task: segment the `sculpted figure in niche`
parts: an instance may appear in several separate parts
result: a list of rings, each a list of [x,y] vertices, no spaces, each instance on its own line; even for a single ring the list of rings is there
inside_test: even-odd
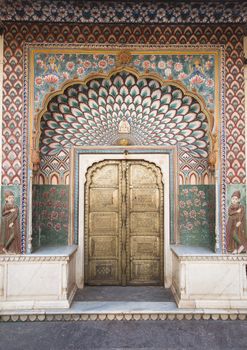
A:
[[[130,125],[126,118],[124,117],[120,122],[118,128],[118,133],[129,134],[130,132]]]
[[[9,191],[5,191],[4,195],[5,199],[5,204],[3,208],[2,217],[3,224],[2,227],[2,238],[3,246],[2,251],[7,254],[10,253],[21,253],[20,231],[19,218],[19,209],[15,204],[15,200],[13,192]]]
[[[241,196],[240,191],[235,191],[231,197],[231,203],[228,210],[228,219],[226,229],[226,237],[227,251],[235,254],[240,253],[247,251],[247,240],[245,234],[245,207],[240,204],[240,198]]]

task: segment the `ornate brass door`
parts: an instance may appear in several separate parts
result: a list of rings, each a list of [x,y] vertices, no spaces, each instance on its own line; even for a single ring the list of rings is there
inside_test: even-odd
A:
[[[85,269],[86,283],[92,285],[158,285],[163,284],[163,187],[160,169],[153,164],[143,161],[112,160],[100,162],[89,168],[87,175],[86,189],[85,228]]]

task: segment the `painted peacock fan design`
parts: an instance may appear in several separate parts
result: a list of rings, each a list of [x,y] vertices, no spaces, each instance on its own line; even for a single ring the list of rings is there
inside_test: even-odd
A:
[[[197,158],[206,158],[208,154],[207,120],[205,114],[201,112],[201,108],[198,102],[193,98],[184,94],[180,89],[171,85],[162,87],[159,82],[152,79],[139,79],[127,72],[121,72],[108,79],[94,79],[86,84],[77,84],[66,89],[64,93],[53,98],[48,106],[48,110],[44,115],[41,122],[41,130],[40,147],[42,155],[55,156],[65,152],[72,146],[93,145],[113,145],[119,137],[118,130],[118,125],[123,118],[127,119],[131,128],[131,137],[136,145],[177,145],[182,150]]]

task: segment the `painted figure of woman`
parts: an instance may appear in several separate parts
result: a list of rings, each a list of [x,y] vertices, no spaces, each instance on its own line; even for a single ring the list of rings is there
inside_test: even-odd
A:
[[[240,253],[247,250],[247,240],[245,234],[245,207],[240,204],[240,191],[235,191],[231,197],[231,204],[228,210],[228,219],[226,229],[226,237],[227,251],[234,253]]]
[[[13,192],[9,191],[5,191],[4,198],[5,196],[5,204],[3,208],[2,216],[3,224],[2,230],[3,238],[3,253],[20,253],[21,251],[20,237],[19,214],[19,209],[15,204],[15,200]]]

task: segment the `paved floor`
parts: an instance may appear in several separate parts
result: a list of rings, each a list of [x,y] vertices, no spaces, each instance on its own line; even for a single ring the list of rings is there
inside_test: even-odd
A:
[[[188,321],[175,321],[94,321],[62,322],[34,322],[0,323],[0,350],[45,350],[100,349],[104,350],[119,349],[150,349],[181,350],[185,349],[194,350],[234,350],[247,349],[247,321],[198,321],[194,320]]]
[[[170,290],[160,286],[128,286],[124,287],[118,286],[86,286],[85,288],[77,290],[75,297],[73,301],[124,301],[153,302],[167,302],[174,301],[173,295]]]

